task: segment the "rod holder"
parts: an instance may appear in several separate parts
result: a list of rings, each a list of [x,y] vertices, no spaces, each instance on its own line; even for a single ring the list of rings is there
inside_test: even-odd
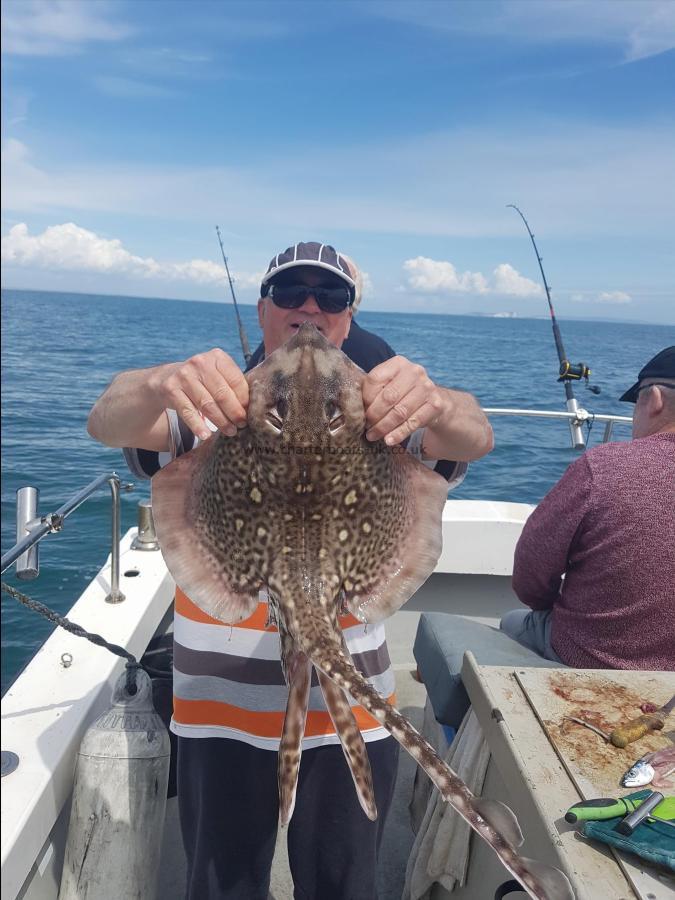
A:
[[[572,396],[568,396],[566,404],[568,412],[576,414],[575,419],[570,419],[569,423],[572,445],[576,449],[585,449],[586,444],[581,426],[588,416],[585,410],[580,408],[576,399]]]
[[[125,484],[121,486],[119,476],[114,471],[100,476],[74,495],[55,512],[43,516],[29,515],[32,511],[37,509],[38,491],[31,487],[22,488],[21,498],[17,491],[17,510],[19,517],[17,528],[18,541],[13,547],[2,555],[0,566],[2,573],[21,558],[28,555],[28,563],[25,568],[26,573],[18,577],[35,578],[40,570],[37,564],[37,544],[48,534],[61,531],[67,517],[75,511],[92,494],[104,485],[109,484],[112,499],[111,534],[111,589],[106,598],[106,602],[117,603],[124,600],[125,596],[119,588],[120,556],[120,489],[128,491],[133,489],[133,484]],[[31,563],[30,552],[35,551],[35,562]]]
[[[158,540],[155,529],[151,501],[145,500],[139,502],[137,507],[138,525],[138,532],[131,544],[131,549],[145,551],[155,551],[160,549]]]
[[[32,528],[39,524],[37,517],[39,498],[39,489],[31,486],[25,486],[18,489],[16,493],[16,541],[20,541],[30,534]],[[36,543],[16,559],[16,572],[17,578],[27,581],[36,579],[39,574],[39,545]]]
[[[112,502],[111,529],[111,589],[104,602],[115,604],[126,600],[125,595],[119,588],[120,554],[120,481],[116,473],[112,473],[108,480],[111,492]]]

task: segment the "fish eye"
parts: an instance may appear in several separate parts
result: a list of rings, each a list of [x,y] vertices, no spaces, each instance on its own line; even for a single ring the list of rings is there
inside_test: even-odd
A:
[[[268,411],[267,418],[267,422],[278,432],[280,432],[282,428],[284,420],[288,412],[288,404],[285,398],[281,397],[277,399],[275,406],[274,406]]]
[[[332,401],[328,401],[325,408],[330,430],[333,435],[344,423],[344,417],[339,407]]]

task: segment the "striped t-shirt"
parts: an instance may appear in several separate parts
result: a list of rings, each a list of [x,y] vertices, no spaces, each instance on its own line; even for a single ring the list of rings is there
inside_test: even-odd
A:
[[[193,604],[181,590],[177,588],[174,621],[174,707],[171,729],[180,736],[235,738],[264,749],[277,750],[285,713],[288,691],[281,668],[277,626],[267,625],[267,602],[262,598],[252,616],[236,625],[226,625],[210,617]],[[395,686],[382,624],[365,626],[350,614],[339,619],[354,663],[381,695],[393,703]],[[315,671],[313,673],[303,747],[307,748],[337,741],[335,730],[325,706]],[[352,705],[354,714],[365,740],[378,739],[388,734],[372,716],[359,706]]]

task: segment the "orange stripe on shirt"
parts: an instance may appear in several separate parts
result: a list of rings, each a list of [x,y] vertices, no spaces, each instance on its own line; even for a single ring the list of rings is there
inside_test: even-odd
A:
[[[218,625],[230,627],[225,623],[210,616],[193,603],[181,589],[177,587],[175,599],[175,611],[184,617],[198,623]],[[267,626],[268,606],[267,602],[259,602],[257,607],[253,614],[247,619],[237,623],[231,627],[245,628],[262,631],[276,632],[278,629],[273,625]],[[343,629],[362,624],[356,617],[351,614],[347,614],[339,617],[340,624]]]
[[[286,712],[255,712],[217,701],[195,700],[184,700],[174,696],[174,719],[178,725],[211,726],[225,726],[259,737],[280,738]],[[304,736],[309,737],[336,734],[329,712],[318,711],[308,711]],[[368,730],[381,727],[381,723],[360,706],[351,707],[359,730]],[[386,699],[392,706],[395,702],[395,694]]]

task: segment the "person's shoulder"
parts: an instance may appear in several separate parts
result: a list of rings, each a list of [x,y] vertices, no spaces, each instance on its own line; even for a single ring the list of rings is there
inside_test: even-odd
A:
[[[246,365],[245,372],[248,372],[260,363],[264,358],[264,343],[260,342],[258,346],[251,355]]]
[[[393,352],[390,346],[382,337],[371,331],[366,329],[355,320],[353,320],[351,325],[349,334],[346,340],[353,343],[366,343],[372,346],[384,347]]]
[[[613,441],[601,444],[587,450],[586,455],[591,459],[608,459],[639,456],[645,454],[672,454],[675,449],[675,433],[661,432],[649,436],[621,441]]]
[[[351,325],[349,334],[341,348],[346,355],[366,372],[383,362],[395,356],[395,352],[385,340],[378,335],[365,329],[354,320]]]
[[[622,441],[615,441],[601,444],[586,451],[584,457],[588,465],[595,474],[604,473],[610,474],[618,473],[634,467],[638,468],[650,463],[652,460],[665,461],[669,460],[675,465],[675,433],[659,433],[650,436]]]

